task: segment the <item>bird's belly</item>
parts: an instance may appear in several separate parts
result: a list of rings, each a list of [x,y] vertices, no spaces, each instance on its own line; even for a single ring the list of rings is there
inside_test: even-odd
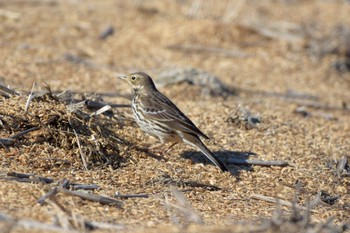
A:
[[[162,125],[158,124],[147,123],[143,122],[139,122],[139,125],[142,131],[148,134],[157,138],[162,142],[164,143],[167,142],[182,142],[182,138],[175,132],[174,132]]]
[[[174,131],[170,129],[167,125],[162,122],[146,119],[143,115],[141,111],[137,111],[137,109],[133,108],[135,119],[137,123],[140,127],[142,131],[150,135],[159,139],[162,143],[167,142],[181,142],[183,141],[181,137]]]

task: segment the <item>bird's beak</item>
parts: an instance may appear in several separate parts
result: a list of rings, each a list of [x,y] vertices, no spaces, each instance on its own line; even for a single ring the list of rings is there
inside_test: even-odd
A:
[[[118,76],[116,77],[124,80],[128,77],[125,75],[120,75],[122,76]]]

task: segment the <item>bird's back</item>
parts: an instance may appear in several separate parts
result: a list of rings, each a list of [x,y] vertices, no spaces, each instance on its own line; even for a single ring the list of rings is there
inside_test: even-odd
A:
[[[144,95],[139,96],[139,100],[142,104],[144,109],[149,117],[158,120],[163,124],[167,124],[170,127],[177,130],[206,138],[208,140],[208,136],[201,132],[189,118],[167,97],[157,90],[150,92]]]

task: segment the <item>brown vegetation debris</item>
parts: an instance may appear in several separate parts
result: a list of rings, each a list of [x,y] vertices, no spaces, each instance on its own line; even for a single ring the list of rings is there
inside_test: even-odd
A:
[[[29,152],[39,158],[43,151],[47,150],[51,151],[51,158],[52,162],[57,159],[62,161],[61,165],[70,164],[77,162],[79,151],[85,155],[87,164],[91,164],[108,163],[114,166],[120,166],[121,160],[118,159],[119,151],[118,145],[120,142],[117,135],[113,134],[110,129],[112,124],[104,119],[100,116],[90,117],[89,113],[80,109],[69,111],[69,106],[49,93],[33,99],[28,111],[24,112],[25,96],[14,96],[8,99],[3,99],[0,106],[1,126],[1,137],[6,138],[11,138],[11,135],[36,127],[36,131],[33,132],[16,139],[15,145],[28,148],[33,147]],[[64,151],[71,151],[63,157],[56,156]],[[44,164],[31,161],[36,166],[44,166]]]

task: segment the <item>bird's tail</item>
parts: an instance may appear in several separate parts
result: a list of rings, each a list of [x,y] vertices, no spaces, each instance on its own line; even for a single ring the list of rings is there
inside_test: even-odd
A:
[[[191,140],[191,141],[184,139],[184,140],[186,143],[198,148],[199,149],[200,149],[203,154],[213,163],[217,166],[224,172],[228,171],[227,167],[212,153],[198,137],[194,137],[196,138]]]

